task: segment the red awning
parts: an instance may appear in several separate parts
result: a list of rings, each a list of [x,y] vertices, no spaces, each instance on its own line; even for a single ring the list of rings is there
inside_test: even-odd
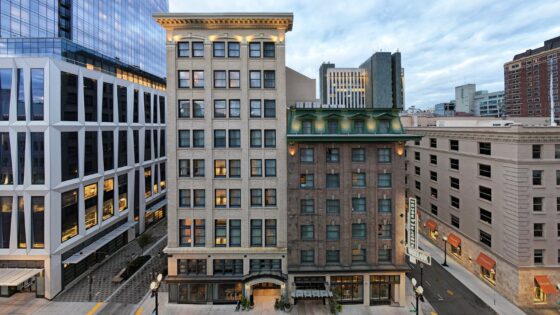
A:
[[[459,237],[452,233],[449,233],[448,237],[448,243],[452,246],[456,248],[460,247],[461,241],[461,240]]]
[[[493,259],[481,252],[476,260],[477,265],[478,264],[487,270],[491,270],[495,267],[496,263]]]
[[[436,231],[437,229],[437,224],[434,220],[430,219],[428,219],[425,223],[426,227],[427,227],[432,231]]]
[[[556,289],[550,282],[550,281],[547,276],[543,275],[538,275],[534,277],[536,282],[537,282],[542,291],[546,294],[552,294],[556,293]]]

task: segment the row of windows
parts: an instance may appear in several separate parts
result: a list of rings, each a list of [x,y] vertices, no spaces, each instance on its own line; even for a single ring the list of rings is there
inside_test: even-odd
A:
[[[25,166],[26,158],[30,158],[31,169],[27,169],[31,174],[31,184],[45,184],[45,161],[44,134],[41,132],[30,132],[29,135],[25,132],[17,132],[16,143],[12,144],[8,132],[0,132],[0,185],[24,185],[26,168]],[[15,147],[17,153],[15,161],[12,161],[11,152],[12,145]],[[30,149],[30,156],[25,156],[26,148],[26,143],[29,143]],[[16,163],[16,175],[14,176],[12,167]]]
[[[214,189],[214,206],[217,208],[241,208],[241,189]],[[179,189],[179,207],[192,208],[204,208],[206,205],[206,189]],[[272,188],[266,188],[264,189],[257,188],[253,189],[250,189],[250,207],[276,207],[277,203],[277,190]]]
[[[213,118],[241,118],[241,104],[239,99],[231,99],[229,100],[222,99],[218,100],[214,100],[213,114]],[[250,102],[249,118],[276,118],[276,104],[275,100],[266,100],[251,99]],[[183,99],[178,101],[178,118],[204,118],[205,109],[203,100],[185,100]]]
[[[232,129],[228,130],[222,129],[216,129],[214,132],[213,144],[215,148],[241,148],[241,131],[238,129]],[[261,130],[251,129],[249,132],[249,144],[251,148],[263,148],[263,144],[265,148],[276,148],[276,130],[269,129]],[[178,132],[178,148],[204,148],[204,130],[200,129],[196,130],[192,130],[192,143],[191,140],[191,130],[186,130],[180,129]]]
[[[300,250],[300,264],[315,264],[316,260],[316,252],[313,248],[308,250]],[[353,248],[351,258],[352,263],[365,263],[367,260],[366,249],[362,248]],[[335,249],[333,250],[326,250],[326,264],[335,264],[340,263],[340,250]],[[379,263],[388,263],[392,262],[392,249],[378,249],[378,255],[377,259]]]
[[[213,276],[236,275],[243,275],[243,259],[214,259],[212,264],[213,266]],[[207,275],[207,259],[179,259],[177,262],[177,270],[179,275]],[[277,259],[251,259],[249,264],[250,268],[250,273],[265,271],[272,271],[281,272],[281,260]],[[230,220],[230,225],[232,224],[234,220]]]
[[[328,119],[326,123],[326,130],[323,130],[324,127],[320,126],[312,120],[304,119],[301,126],[301,134],[312,134],[324,131],[329,134],[336,134],[342,131],[346,133],[362,134],[366,133],[366,125],[364,119],[356,119],[352,120],[352,129],[349,131],[344,127],[339,119]],[[388,133],[390,130],[390,121],[386,119],[381,119],[376,122],[378,122],[377,126],[373,125],[373,127],[368,125],[367,131],[372,132],[376,131],[379,133]]]
[[[305,215],[316,214],[316,206],[315,199],[310,198],[300,199],[300,214]],[[340,199],[325,199],[325,208],[326,214],[331,215],[339,215],[341,206]],[[353,212],[367,212],[367,203],[365,197],[352,197],[351,210]],[[392,213],[392,199],[378,199],[377,207],[377,211],[382,214],[388,214]]]
[[[315,150],[312,148],[299,148],[299,157],[300,163],[315,163]],[[389,148],[381,148],[377,150],[377,163],[391,163],[392,157],[392,150]],[[338,163],[340,160],[340,156],[341,152],[339,148],[330,147],[326,149],[326,155],[325,155],[327,163]],[[357,162],[365,162],[366,158],[366,148],[352,148],[351,155],[352,161]]]
[[[205,75],[204,70],[178,70],[178,88],[205,88]],[[240,70],[231,70],[227,71],[223,70],[215,70],[213,73],[213,88],[241,88],[240,79]],[[274,70],[249,70],[249,88],[275,88],[276,76]]]
[[[242,229],[240,219],[214,219],[214,247],[241,247]],[[250,219],[250,229],[249,238],[251,247],[275,247],[277,244],[277,219]],[[206,219],[188,219],[179,219],[179,247],[202,247],[206,246]]]
[[[214,160],[214,178],[241,178],[241,160],[236,159],[224,160]],[[250,177],[276,177],[277,172],[276,163],[276,159],[250,159]],[[205,177],[205,160],[201,159],[192,159],[192,174],[191,171],[191,160],[187,159],[179,159],[179,177],[192,177]],[[263,166],[263,160],[264,162],[264,169]]]
[[[362,172],[352,172],[351,183],[353,188],[363,188],[367,187],[366,180],[366,173]],[[377,188],[392,188],[392,177],[391,173],[377,173]],[[300,176],[299,187],[308,189],[313,188],[321,188],[315,186],[315,178],[314,174],[301,174]],[[326,174],[325,188],[340,188],[340,174],[336,173],[332,173],[330,174]]]
[[[240,58],[240,42],[234,41],[214,41],[212,44],[212,56],[216,58]],[[182,58],[190,57],[197,58],[204,58],[204,42],[200,41],[185,42],[177,42],[177,57]],[[250,58],[259,58],[263,57],[268,58],[275,58],[275,42],[249,42],[248,44],[249,51],[248,53]]]
[[[16,196],[17,209],[13,209],[13,204],[14,198],[11,196],[0,196],[0,248],[9,249],[12,223],[12,218],[15,218],[16,223],[15,228],[17,229],[16,236],[17,248],[25,248],[42,249],[45,245],[45,219],[44,215],[45,201],[43,196],[31,196],[30,200],[31,204],[31,215],[29,219],[31,220],[31,239],[27,241],[26,236],[25,223],[26,221],[24,212],[25,202],[24,196]]]
[[[39,121],[44,119],[44,69],[40,68],[33,68],[28,72],[21,68],[17,69],[0,69],[0,121],[5,121],[9,120],[13,75],[13,71],[15,70],[16,91],[15,95],[16,99],[16,119],[19,121],[24,121],[28,118],[33,121]],[[26,113],[25,100],[25,91],[29,90],[30,106],[30,110],[29,114]],[[30,78],[30,86],[26,87],[24,78],[29,72]]]
[[[300,226],[300,240],[305,241],[314,241],[317,237],[315,231],[315,226],[312,224],[305,224]],[[327,224],[326,227],[326,234],[325,239],[328,241],[340,241],[340,225],[336,224]],[[367,228],[365,223],[352,223],[351,229],[352,233],[352,239],[366,239],[367,232],[366,230]],[[377,233],[378,239],[387,240],[392,239],[393,235],[392,224],[378,224]]]

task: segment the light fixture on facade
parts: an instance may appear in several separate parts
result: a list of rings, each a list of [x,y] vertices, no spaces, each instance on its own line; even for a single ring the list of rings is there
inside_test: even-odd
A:
[[[296,151],[296,144],[292,142],[288,145],[288,153],[293,157],[295,155]]]
[[[404,153],[405,149],[404,142],[400,141],[396,143],[395,148],[396,153],[398,156],[402,156]]]

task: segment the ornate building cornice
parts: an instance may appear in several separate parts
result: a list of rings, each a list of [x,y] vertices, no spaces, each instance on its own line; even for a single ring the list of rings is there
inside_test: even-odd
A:
[[[171,13],[157,13],[152,16],[156,22],[166,29],[182,28],[197,29],[280,29],[291,32],[293,20],[293,13],[235,13],[211,14]]]

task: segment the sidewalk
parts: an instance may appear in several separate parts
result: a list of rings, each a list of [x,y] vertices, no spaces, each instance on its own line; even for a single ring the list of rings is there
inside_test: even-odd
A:
[[[448,257],[447,261],[448,267],[446,268],[449,273],[462,283],[496,312],[501,315],[525,315],[527,314],[493,289],[481,281],[478,277],[467,270],[452,258]],[[432,258],[441,263],[444,259],[444,253],[438,248],[421,235],[419,235],[420,247],[432,255]]]

